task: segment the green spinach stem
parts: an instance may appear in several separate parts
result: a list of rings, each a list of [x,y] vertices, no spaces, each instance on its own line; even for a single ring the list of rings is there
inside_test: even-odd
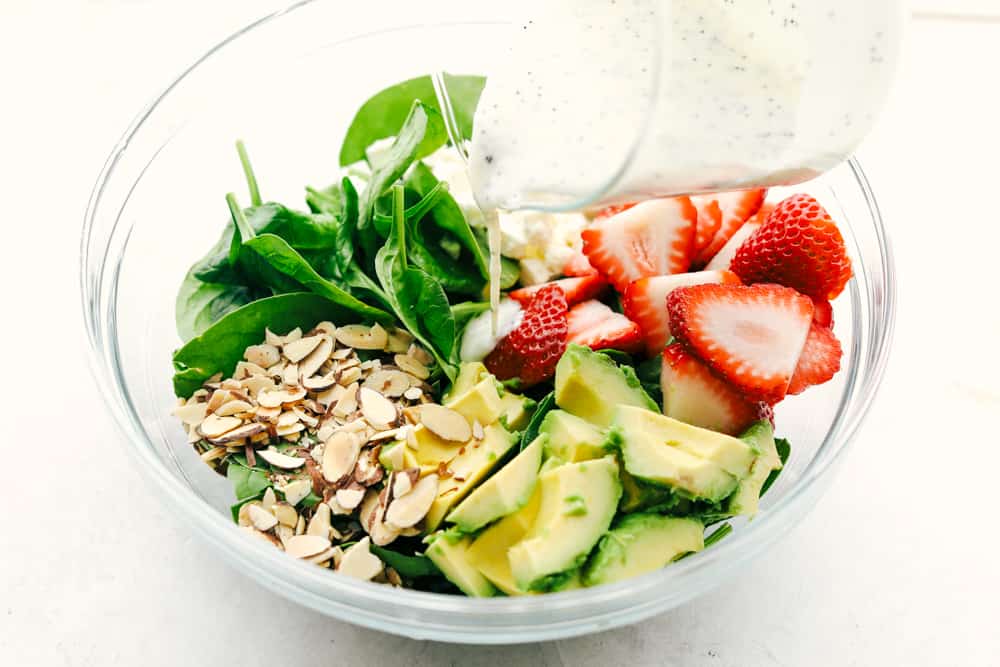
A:
[[[254,238],[256,234],[250,226],[241,207],[239,206],[234,193],[227,193],[226,199],[236,230],[234,238],[238,238],[240,242],[244,243]]]
[[[393,221],[398,240],[399,256],[400,264],[404,270],[408,268],[407,259],[405,249],[405,223],[406,219],[405,202],[405,190],[403,186],[397,183],[392,187],[393,201]]]
[[[239,157],[247,182],[252,206],[260,206],[262,202],[257,181],[245,146],[242,140],[237,140],[236,145]]]

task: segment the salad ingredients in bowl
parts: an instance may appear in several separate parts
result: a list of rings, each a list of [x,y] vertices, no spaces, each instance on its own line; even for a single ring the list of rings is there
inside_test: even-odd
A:
[[[350,165],[332,186],[306,189],[306,209],[264,201],[246,150],[237,144],[249,189],[249,207],[228,194],[229,217],[216,244],[188,270],[176,299],[176,326],[184,343],[174,354],[175,416],[201,459],[233,484],[232,519],[246,532],[297,558],[357,578],[428,591],[482,597],[536,594],[599,586],[659,570],[726,537],[732,517],[752,517],[790,455],[790,443],[775,436],[774,405],[835,377],[843,352],[834,331],[831,302],[842,293],[853,271],[841,231],[819,201],[804,193],[770,201],[765,189],[653,199],[596,211],[500,216],[502,261],[492,262],[484,222],[466,196],[467,184],[448,156],[452,149],[429,76],[384,89],[361,106],[342,144],[341,161]],[[448,77],[460,141],[469,137],[482,77]],[[493,322],[488,287],[498,284],[504,295]]]

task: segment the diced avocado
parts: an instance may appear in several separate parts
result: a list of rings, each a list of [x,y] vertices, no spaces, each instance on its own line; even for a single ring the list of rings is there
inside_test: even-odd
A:
[[[405,451],[406,447],[404,443],[397,441],[391,441],[380,446],[378,461],[385,468],[386,472],[390,472],[403,469],[405,465]]]
[[[615,408],[612,426],[609,435],[609,443],[613,446],[620,448],[625,469],[633,475],[647,481],[676,488],[692,496],[715,502],[723,499],[735,490],[739,479],[717,464],[684,451],[668,438],[663,438],[663,430],[655,425],[656,420],[676,421],[668,417],[630,406],[621,405]]]
[[[602,459],[561,465],[542,474],[539,479],[541,498],[537,518],[523,539],[508,550],[511,570],[518,588],[530,591],[540,591],[561,588],[584,562],[587,555],[609,526],[616,512],[621,490],[618,474],[618,466],[613,457],[607,457]]]
[[[684,554],[701,550],[704,546],[703,537],[704,527],[697,519],[668,517],[655,514],[634,514],[625,517],[610,531],[604,535],[584,569],[583,582],[588,586],[617,582],[660,569]]]
[[[527,503],[531,496],[537,481],[546,436],[539,436],[527,447],[473,491],[448,515],[447,520],[455,524],[463,532],[474,532],[492,521],[516,511]]]
[[[494,423],[501,416],[503,407],[496,383],[491,375],[476,384],[467,391],[460,394],[454,394],[455,398],[445,402],[445,406],[454,410],[462,415],[470,422],[477,421],[484,426]]]
[[[459,373],[451,387],[443,397],[446,402],[451,400],[454,397],[460,396],[471,389],[482,380],[492,376],[482,362],[468,362],[462,364],[459,369]]]
[[[567,462],[574,462],[602,458],[607,454],[604,448],[606,434],[589,422],[568,412],[561,410],[551,410],[543,420],[538,432],[548,435],[546,457],[555,457]]]
[[[468,560],[499,589],[508,595],[522,595],[527,594],[515,584],[508,557],[509,548],[523,539],[537,516],[541,498],[540,486],[536,484],[535,489],[526,505],[492,525],[478,535],[468,550]]]
[[[772,427],[768,421],[759,421],[749,427],[739,438],[760,452],[753,464],[749,475],[741,481],[736,491],[728,501],[728,511],[735,515],[745,515],[752,516],[756,514],[761,490],[770,473],[781,468],[782,464],[775,443]]]
[[[462,443],[445,440],[437,436],[422,424],[418,424],[413,430],[412,436],[417,446],[415,451],[408,446],[404,454],[404,463],[407,468],[415,466],[421,468],[421,473],[425,474],[436,471],[442,462],[447,462],[457,456],[466,443]]]
[[[501,397],[502,410],[501,415],[501,420],[505,423],[508,430],[517,431],[523,430],[528,424],[534,411],[536,404],[533,400],[527,397],[508,391]]]
[[[425,553],[428,558],[438,567],[448,580],[469,596],[478,597],[489,597],[496,595],[496,589],[479,571],[470,561],[469,550],[472,540],[469,536],[459,536],[447,530],[433,537]]]
[[[620,504],[620,511],[627,513],[635,512],[669,502],[671,499],[672,493],[670,489],[662,486],[645,483],[631,475],[627,470],[622,469],[620,476],[623,489],[623,493]]]
[[[453,506],[460,502],[500,461],[516,442],[516,438],[499,424],[493,424],[486,427],[484,438],[480,441],[471,441],[456,448],[452,458],[440,460],[446,464],[448,475],[440,480],[438,487],[438,494],[425,519],[426,530],[434,530]],[[423,443],[416,453],[419,459],[423,456]]]
[[[586,347],[570,344],[557,365],[555,375],[555,399],[559,407],[603,429],[610,424],[614,406],[621,404],[639,407],[658,412],[659,408],[646,393],[631,368],[618,366],[609,356],[593,351]]]

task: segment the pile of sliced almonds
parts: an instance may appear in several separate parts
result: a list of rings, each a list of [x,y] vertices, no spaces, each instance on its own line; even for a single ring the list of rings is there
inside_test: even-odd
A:
[[[299,328],[280,336],[267,330],[264,342],[248,347],[231,378],[214,377],[174,410],[204,462],[224,473],[232,455],[243,454],[250,467],[267,463],[271,485],[262,498],[242,505],[237,521],[248,531],[296,557],[358,577],[400,584],[400,577],[368,550],[368,544],[387,545],[398,537],[419,535],[421,524],[437,494],[438,478],[434,473],[421,478],[419,468],[403,469],[403,446],[417,423],[423,423],[415,413],[416,407],[431,409],[426,418],[444,432],[462,428],[451,411],[437,405],[426,382],[432,357],[403,330],[361,325],[336,326],[326,321],[305,334]],[[363,533],[369,535],[345,550],[339,546]],[[390,470],[379,459],[384,451]]]

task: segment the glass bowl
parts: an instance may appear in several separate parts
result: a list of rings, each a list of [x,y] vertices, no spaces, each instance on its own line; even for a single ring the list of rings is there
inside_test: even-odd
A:
[[[386,85],[440,68],[457,74],[485,71],[487,57],[477,45],[502,42],[510,23],[458,3],[440,3],[451,22],[433,21],[409,3],[352,5],[350,26],[335,2],[304,2],[257,22],[219,44],[172,83],[136,120],[113,150],[97,182],[86,213],[81,250],[82,293],[93,372],[129,450],[151,486],[186,524],[241,572],[274,591],[314,610],[353,623],[414,638],[477,643],[510,643],[561,638],[632,623],[681,604],[719,584],[799,522],[832,481],[836,464],[856,433],[876,393],[886,362],[893,327],[895,278],[889,244],[872,192],[856,160],[794,190],[812,192],[841,224],[857,274],[835,306],[836,330],[845,347],[844,368],[832,382],[785,401],[777,410],[778,432],[792,441],[792,456],[779,480],[762,501],[762,512],[752,521],[734,520],[735,532],[711,548],[654,573],[614,585],[541,596],[481,599],[417,592],[354,580],[295,560],[236,529],[227,510],[233,498],[229,483],[201,463],[172,416],[171,353],[180,343],[174,328],[174,297],[188,266],[215,240],[228,214],[223,194],[245,187],[233,143],[242,137],[249,147],[264,197],[302,207],[305,184],[326,185],[338,176],[337,149],[351,116],[363,100]]]

